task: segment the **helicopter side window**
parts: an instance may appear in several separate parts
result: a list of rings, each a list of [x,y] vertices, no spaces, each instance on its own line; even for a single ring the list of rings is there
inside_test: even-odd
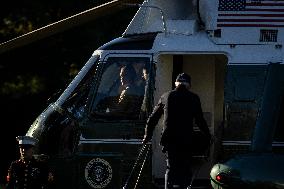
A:
[[[88,97],[92,84],[96,70],[94,65],[94,67],[88,71],[86,75],[74,90],[67,99],[63,102],[62,107],[62,108],[66,110],[76,119],[81,119],[85,110]]]
[[[149,58],[135,57],[126,57],[120,58],[109,58],[105,64],[101,80],[96,97],[93,104],[92,114],[94,118],[105,119],[120,119],[118,120],[126,119],[139,119],[139,117],[142,113],[144,108],[145,98],[146,85],[148,78]]]
[[[48,128],[45,129],[43,135],[42,133],[43,138],[40,145],[40,151],[49,155],[57,155],[61,157],[69,156],[73,153],[76,146],[76,139],[78,131],[78,120],[82,119],[84,114],[89,95],[95,75],[97,64],[92,64],[94,65],[85,70],[85,73],[81,72],[85,76],[75,78],[64,93],[59,100],[59,103],[62,104],[60,108],[58,105],[60,112],[53,112],[52,114],[48,115],[48,119],[45,120],[45,124]],[[77,85],[73,88],[72,90],[72,85]]]

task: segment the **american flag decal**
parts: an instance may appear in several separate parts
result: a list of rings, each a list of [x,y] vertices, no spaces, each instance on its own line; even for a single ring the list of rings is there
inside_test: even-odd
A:
[[[284,0],[219,0],[218,12],[217,25],[218,28],[227,27],[266,27],[271,28],[280,27],[284,27]]]

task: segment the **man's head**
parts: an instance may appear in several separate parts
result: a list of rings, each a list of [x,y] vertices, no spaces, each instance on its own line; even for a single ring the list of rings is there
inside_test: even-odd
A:
[[[178,75],[176,79],[175,85],[178,86],[182,84],[185,85],[188,89],[191,85],[191,78],[188,74],[184,73],[182,73]]]
[[[136,75],[135,72],[134,67],[133,69],[132,65],[125,65],[121,67],[120,74],[121,80],[121,84],[124,85],[132,84],[134,81]]]
[[[18,141],[20,152],[21,158],[25,160],[31,159],[31,158],[33,154],[33,148],[36,144],[37,143],[37,139],[34,138],[30,136],[20,136],[16,137],[16,139]]]

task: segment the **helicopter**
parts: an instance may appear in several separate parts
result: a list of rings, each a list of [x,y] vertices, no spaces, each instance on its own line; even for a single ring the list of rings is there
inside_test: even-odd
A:
[[[218,164],[232,160],[239,155],[249,153],[252,145],[257,149],[265,132],[277,130],[275,125],[264,127],[264,123],[257,120],[275,120],[264,114],[258,115],[260,110],[269,110],[268,106],[262,105],[270,102],[265,97],[266,86],[271,67],[277,66],[277,70],[283,70],[283,43],[284,39],[282,13],[283,1],[241,0],[230,1],[218,0],[146,0],[141,4],[137,1],[122,1],[117,0],[74,16],[6,42],[0,45],[0,53],[48,36],[72,26],[72,20],[82,18],[82,22],[97,16],[110,8],[114,9],[122,5],[140,7],[122,35],[96,49],[78,74],[56,100],[50,104],[35,120],[25,135],[38,138],[37,153],[48,155],[49,161],[55,172],[57,180],[56,187],[61,188],[122,188],[126,182],[128,188],[135,187],[137,182],[128,179],[141,148],[146,120],[161,94],[172,89],[176,76],[183,71],[192,77],[192,90],[200,96],[204,116],[214,137],[214,141],[208,154],[197,150],[194,156],[194,178],[192,188],[205,182],[205,189],[211,183],[214,188],[223,187],[222,183],[216,180],[218,173],[232,164]],[[141,180],[139,188],[162,188],[164,183],[165,157],[159,146],[160,134],[163,125],[160,122],[154,132],[154,136],[145,156],[146,163],[138,176]],[[111,114],[112,106],[119,95],[120,68],[127,65],[135,67],[136,72],[142,75],[145,81],[144,86],[133,105],[138,111]],[[277,132],[277,142],[270,142],[276,147],[277,153],[283,154],[284,140],[283,132]],[[277,111],[283,110],[283,89],[274,104],[280,105]],[[261,181],[262,177],[257,177],[252,183]],[[276,89],[284,83],[278,83],[273,87]],[[243,169],[238,162],[236,168]],[[253,133],[255,133],[253,143],[251,141]],[[284,156],[276,156],[283,161]],[[281,129],[281,124],[274,124]],[[201,132],[196,127],[194,132]]]

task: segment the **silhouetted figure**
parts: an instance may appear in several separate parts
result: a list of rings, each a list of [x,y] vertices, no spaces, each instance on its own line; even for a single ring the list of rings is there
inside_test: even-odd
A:
[[[161,96],[157,105],[155,106],[153,111],[149,118],[148,118],[143,141],[144,144],[151,140],[154,129],[162,115],[164,114],[164,118],[163,123],[164,125],[160,143],[163,152],[166,153],[167,161],[167,168],[165,176],[165,188],[168,189],[176,188],[181,189],[186,189],[189,185],[192,177],[191,168],[192,146],[197,144],[192,141],[193,127],[193,122],[194,120],[202,132],[210,139],[211,137],[207,124],[204,118],[199,97],[195,94],[189,91],[191,84],[191,79],[189,75],[183,73],[178,75],[175,84],[176,88],[173,90],[165,93]]]
[[[137,76],[135,70],[131,64],[126,64],[128,65],[123,65],[120,69],[120,86],[118,90],[119,92],[118,96],[110,98],[106,98],[99,102],[98,106],[101,111],[94,111],[94,115],[99,117],[113,119],[113,118],[124,119],[138,119],[140,113],[144,95],[145,89],[145,85],[137,85]]]
[[[48,165],[46,161],[42,159],[36,159],[34,155],[34,147],[37,141],[35,138],[28,136],[20,136],[16,138],[18,140],[20,153],[20,159],[12,162],[8,171],[7,180],[7,189],[47,189],[53,181],[53,173],[49,170]]]

